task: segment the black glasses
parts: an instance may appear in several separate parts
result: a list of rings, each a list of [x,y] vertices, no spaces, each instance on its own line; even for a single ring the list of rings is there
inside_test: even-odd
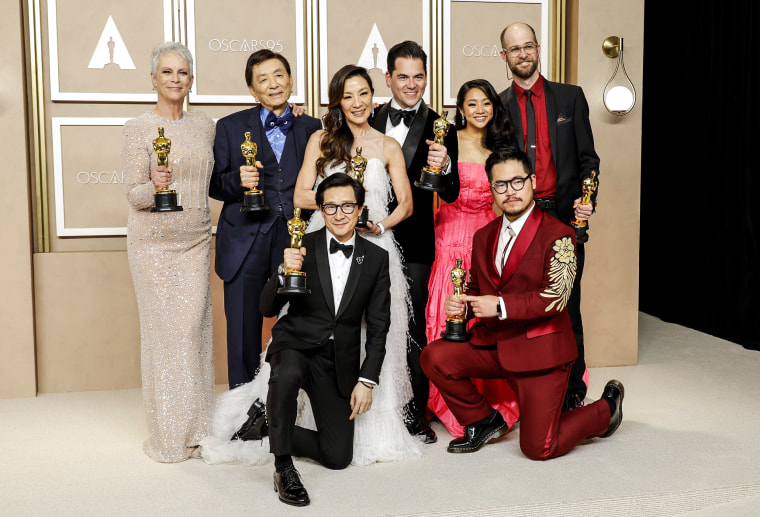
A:
[[[519,46],[513,46],[508,49],[501,49],[512,57],[518,57],[523,50],[527,54],[533,54],[537,49],[537,45],[534,43],[526,43],[525,45]]]
[[[353,213],[357,207],[358,203],[354,202],[354,203],[347,202],[339,205],[337,204],[325,204],[321,205],[321,210],[327,215],[336,215],[339,206],[343,214],[349,215]]]
[[[503,194],[507,192],[508,187],[511,187],[515,191],[521,191],[524,187],[526,182],[530,177],[530,175],[523,177],[516,177],[510,180],[506,181],[496,181],[491,184],[491,189],[498,194]]]

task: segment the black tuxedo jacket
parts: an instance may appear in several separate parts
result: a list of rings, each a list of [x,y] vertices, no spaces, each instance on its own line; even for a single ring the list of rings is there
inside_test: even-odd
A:
[[[424,140],[433,140],[435,136],[433,129],[434,121],[440,116],[422,101],[419,109],[412,123],[402,148],[412,192],[414,212],[411,216],[394,227],[394,236],[399,244],[404,261],[408,263],[417,263],[432,264],[435,258],[434,211],[433,213],[434,193],[414,187],[414,182],[419,180],[422,169],[427,165],[428,146]],[[443,200],[450,203],[455,201],[459,194],[460,184],[457,166],[458,150],[458,143],[455,129],[453,124],[444,140],[451,162],[451,166],[445,191],[439,194]],[[373,123],[374,128],[384,133],[386,128],[391,103],[387,103],[380,108]],[[392,210],[398,205],[393,198],[388,210]]]
[[[581,88],[577,86],[552,82],[544,79],[547,116],[553,160],[557,171],[557,207],[560,219],[568,225],[574,218],[573,201],[582,196],[582,182],[594,171],[599,172],[599,158],[595,150],[589,116],[588,104]],[[525,148],[519,105],[512,86],[498,94],[515,127],[515,137],[520,150]]]
[[[276,316],[286,302],[291,302],[287,314],[278,319],[272,330],[272,341],[267,350],[267,360],[276,352],[285,349],[312,349],[323,345],[330,337],[334,336],[336,374],[340,393],[348,398],[360,376],[378,382],[385,353],[386,338],[390,322],[390,285],[388,253],[380,247],[357,235],[349,274],[339,309],[335,311],[325,233],[324,229],[304,235],[303,244],[306,250],[302,271],[306,273],[306,284],[312,293],[304,296],[278,296],[279,281],[276,275],[272,276],[262,292],[260,305],[262,314],[266,317]],[[360,361],[361,347],[361,325],[364,318],[367,327],[365,347],[366,355],[364,361]]]
[[[306,145],[311,134],[321,128],[321,121],[306,115],[294,118],[293,125],[287,136],[295,153],[284,153],[279,165],[269,144],[260,119],[260,107],[256,106],[227,116],[218,121],[214,146],[214,156],[215,162],[210,182],[209,194],[213,198],[224,202],[217,228],[216,245],[216,273],[225,281],[230,281],[235,275],[245,259],[258,232],[267,232],[278,215],[277,204],[283,204],[285,219],[291,218],[293,211],[292,201],[295,182],[302,163]],[[239,146],[245,139],[244,132],[251,132],[251,141],[257,144],[256,160],[264,163],[264,168],[260,170],[261,179],[258,187],[264,192],[270,210],[263,214],[240,213],[244,194],[247,188],[241,187],[239,168],[246,163]]]

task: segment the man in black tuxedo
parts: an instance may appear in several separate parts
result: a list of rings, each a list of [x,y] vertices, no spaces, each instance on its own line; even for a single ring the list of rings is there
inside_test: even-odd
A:
[[[502,46],[501,56],[514,76],[512,86],[500,93],[500,97],[514,125],[519,147],[529,155],[536,174],[535,202],[542,210],[569,225],[575,218],[586,220],[593,214],[596,194],[589,205],[581,205],[582,183],[595,171],[599,174],[599,157],[595,151],[587,101],[580,87],[548,81],[539,73],[540,50],[534,29],[525,23],[514,23],[503,29],[500,39]],[[567,411],[583,405],[587,387],[583,381],[585,368],[583,328],[580,309],[581,299],[581,279],[585,261],[585,242],[588,238],[586,234],[577,236],[577,273],[568,304],[568,309],[576,341],[578,356],[572,367],[563,410]]]
[[[306,144],[311,134],[322,127],[318,119],[304,115],[294,118],[288,103],[293,84],[289,63],[283,56],[268,50],[258,50],[249,57],[244,74],[249,90],[260,106],[232,114],[218,121],[214,146],[215,163],[210,183],[210,196],[224,202],[217,228],[215,270],[224,283],[225,312],[227,323],[227,352],[229,388],[251,381],[258,370],[261,351],[262,317],[259,310],[259,299],[262,288],[280,260],[281,252],[288,240],[286,221],[293,216],[293,194],[295,182],[302,163]],[[270,210],[265,212],[241,212],[244,192],[257,184],[263,192]],[[240,146],[249,131],[258,149],[255,166],[246,166]]]
[[[304,271],[310,294],[303,296],[286,296],[276,294],[283,280],[273,275],[261,294],[261,311],[267,317],[276,316],[286,302],[290,303],[287,314],[279,318],[272,330],[272,341],[267,350],[267,360],[272,366],[267,400],[268,430],[271,451],[275,456],[275,487],[282,502],[298,506],[309,505],[309,497],[292,462],[292,455],[311,458],[332,469],[343,469],[352,461],[354,417],[371,410],[372,390],[378,381],[385,353],[385,342],[390,323],[390,285],[388,252],[356,234],[354,230],[364,199],[364,187],[347,175],[337,172],[321,182],[316,193],[316,201],[325,219],[326,228],[304,236],[302,249],[286,248],[279,274],[289,269]],[[298,389],[304,389],[309,397],[314,414],[317,432],[296,426]],[[362,318],[366,323],[365,359],[360,361]]]
[[[386,81],[393,94],[392,101],[380,108],[373,123],[374,128],[396,139],[402,147],[410,184],[419,179],[421,171],[427,164],[443,167],[445,191],[439,194],[444,201],[451,203],[457,199],[459,192],[459,179],[457,167],[458,145],[455,130],[449,132],[442,146],[434,142],[433,123],[440,116],[427,106],[422,98],[427,85],[426,65],[427,57],[420,45],[412,41],[405,41],[394,46],[388,51]],[[408,278],[413,313],[409,325],[410,342],[407,347],[407,358],[414,398],[406,409],[407,426],[411,434],[423,436],[426,443],[435,443],[436,436],[425,416],[429,390],[429,382],[420,365],[420,355],[427,344],[425,310],[428,297],[428,283],[435,254],[435,242],[433,210],[434,192],[413,187],[413,215],[394,227],[394,236],[399,245]],[[389,210],[396,207],[393,199]]]

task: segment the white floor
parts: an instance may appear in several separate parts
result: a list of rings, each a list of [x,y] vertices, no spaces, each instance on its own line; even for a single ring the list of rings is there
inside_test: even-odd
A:
[[[446,454],[447,433],[438,423],[439,443],[426,447],[422,460],[329,471],[315,464],[296,461],[312,500],[310,507],[293,508],[280,504],[272,488],[272,467],[210,466],[197,459],[174,465],[155,464],[141,452],[145,429],[139,390],[39,395],[32,399],[0,400],[0,516],[110,516],[191,515],[258,516],[280,515],[381,516],[580,516],[640,515],[760,516],[760,353],[641,314],[639,366],[591,369],[590,397],[597,398],[608,378],[622,379],[626,388],[623,425],[612,438],[592,440],[561,458],[541,463],[526,459],[520,454],[516,431],[470,455]]]

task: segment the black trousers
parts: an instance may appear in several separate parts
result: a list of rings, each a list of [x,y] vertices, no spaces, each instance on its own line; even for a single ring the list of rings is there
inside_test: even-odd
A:
[[[287,244],[289,237],[284,217],[279,217],[266,234],[258,233],[239,271],[231,281],[224,283],[224,304],[227,327],[227,355],[229,388],[250,382],[258,372],[262,347],[262,334],[263,318],[260,312],[260,295],[271,273],[282,262],[283,250]]]
[[[273,354],[270,358],[271,371],[267,401],[267,411],[269,423],[270,452],[277,456],[286,455],[310,458],[331,469],[343,469],[351,463],[353,450],[354,421],[349,419],[351,412],[349,399],[342,396],[338,391],[334,360],[334,346],[330,343],[318,349],[301,350],[282,350]],[[295,425],[297,414],[297,397],[300,389],[304,389],[309,397],[314,415],[317,431],[306,429]]]
[[[584,348],[584,336],[581,312],[581,283],[585,262],[585,245],[579,242],[576,246],[577,268],[576,275],[570,297],[567,306],[577,346],[578,355],[571,369],[568,385],[568,393],[578,394],[581,398],[585,398],[587,391],[587,387],[583,381],[583,376],[585,372],[586,368]],[[546,213],[559,219],[557,209],[544,209]]]
[[[425,313],[427,301],[429,297],[428,284],[431,272],[432,265],[421,263],[407,263],[406,267],[409,280],[409,290],[412,306],[412,312],[409,324],[409,341],[407,345],[407,359],[413,396],[412,402],[407,409],[407,418],[419,418],[425,415],[429,393],[429,381],[420,364],[420,355],[427,344],[426,335],[426,322]]]

